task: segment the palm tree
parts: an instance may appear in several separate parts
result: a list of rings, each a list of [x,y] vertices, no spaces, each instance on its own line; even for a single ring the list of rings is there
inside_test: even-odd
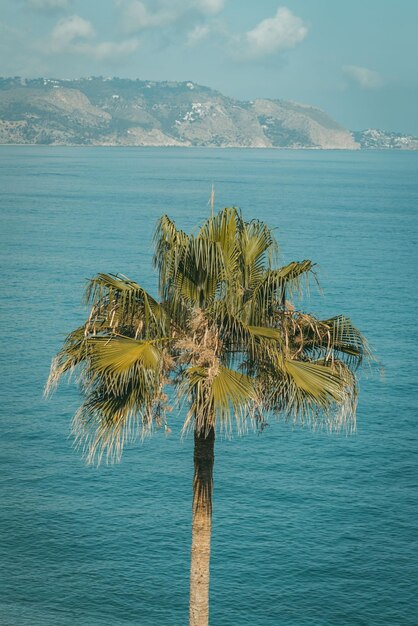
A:
[[[77,443],[82,447],[89,462],[119,460],[125,443],[167,424],[168,397],[164,391],[169,383],[176,388],[178,402],[189,404],[182,430],[194,432],[194,465],[190,594],[190,626],[208,626],[208,604],[214,450],[215,433],[242,432],[249,425],[263,427],[265,416],[272,414],[331,428],[353,428],[357,391],[355,371],[368,351],[365,340],[347,317],[339,316],[323,321],[296,309],[288,300],[306,284],[309,275],[314,275],[314,265],[309,259],[274,269],[277,246],[271,230],[260,220],[245,221],[236,208],[226,208],[209,218],[195,234],[187,235],[166,216],[161,217],[156,230],[154,263],[159,273],[160,301],[156,300],[137,283],[122,275],[99,274],[88,283],[86,299],[91,306],[87,321],[68,336],[52,364],[48,387],[53,388],[64,373],[78,369],[84,401],[74,417],[72,429]]]

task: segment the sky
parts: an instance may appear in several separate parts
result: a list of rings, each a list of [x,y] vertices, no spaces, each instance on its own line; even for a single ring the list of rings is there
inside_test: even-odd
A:
[[[191,81],[211,87],[237,99],[273,98],[290,100],[319,106],[350,130],[375,128],[418,135],[418,0],[263,0],[0,0],[0,76],[71,78],[94,76],[114,76],[145,80]]]

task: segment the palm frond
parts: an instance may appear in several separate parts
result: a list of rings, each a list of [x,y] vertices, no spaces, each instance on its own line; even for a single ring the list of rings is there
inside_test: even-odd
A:
[[[349,432],[355,428],[355,414],[357,398],[357,391],[356,380],[353,374],[343,362],[336,361],[333,365],[326,365],[324,361],[319,362],[296,361],[289,359],[285,359],[275,375],[271,372],[266,376],[259,376],[266,394],[265,403],[276,413],[291,417],[296,421],[317,426],[325,425],[332,430],[339,430],[345,427]],[[266,384],[269,380],[270,384],[269,392]]]
[[[124,388],[130,379],[144,370],[156,372],[162,367],[162,354],[155,342],[135,340],[130,338],[98,337],[91,337],[87,341],[90,362],[89,367],[93,377],[99,376],[105,378],[110,386],[116,390]]]
[[[244,427],[247,416],[253,417],[259,406],[255,383],[253,379],[232,369],[220,366],[218,374],[214,377],[211,389],[211,394],[213,403],[213,407],[219,424],[222,430],[228,433],[232,432],[232,420],[235,419],[237,429],[239,433]]]
[[[169,305],[171,313],[176,319],[180,319],[180,313],[184,306],[201,308],[206,306],[213,300],[225,273],[225,265],[222,251],[218,241],[212,238],[200,236],[186,235],[181,231],[177,230],[173,222],[164,216],[158,224],[155,236],[156,246],[154,258],[154,264],[159,268],[160,278],[160,293],[165,302]]]
[[[283,342],[283,338],[281,333],[279,329],[277,328],[258,326],[252,326],[248,325],[247,328],[249,333],[254,337],[268,339],[281,343]]]
[[[245,223],[240,234],[240,253],[242,261],[243,284],[244,290],[251,290],[258,284],[262,277],[266,268],[270,266],[273,260],[277,257],[278,247],[271,230],[262,221],[254,220],[248,223]]]
[[[219,246],[214,242],[199,238],[190,237],[188,244],[184,251],[184,256],[171,279],[171,289],[169,295],[172,300],[181,298],[192,307],[204,308],[210,304],[215,297],[218,287],[224,276],[224,267],[222,255]]]
[[[225,259],[230,259],[231,255],[234,251],[238,234],[243,228],[243,220],[238,209],[234,207],[226,207],[220,211],[214,216],[208,219],[199,230],[198,237],[200,239],[218,243],[224,254]]]
[[[313,273],[314,264],[309,260],[305,260],[301,262],[293,262],[279,269],[270,269],[266,270],[252,292],[247,294],[244,305],[249,319],[249,323],[256,325],[267,325],[272,324],[274,309],[278,306],[284,307],[286,299],[295,293],[301,291],[304,279],[306,287],[308,284],[308,276]]]
[[[77,366],[87,358],[87,349],[85,331],[85,326],[83,325],[72,332],[67,336],[61,349],[54,358],[51,363],[50,371],[43,395],[48,396],[55,390],[61,378],[64,374],[73,372]]]
[[[120,460],[125,444],[133,441],[139,436],[143,436],[152,431],[154,413],[152,407],[158,403],[157,394],[153,403],[145,405],[139,389],[147,383],[146,376],[144,376],[145,380],[138,386],[131,383],[122,390],[115,393],[105,387],[97,386],[91,393],[87,393],[84,402],[73,418],[72,429],[76,447],[81,448],[87,462],[100,464],[103,458],[108,462],[116,462]]]
[[[218,427],[222,432],[231,433],[233,419],[235,419],[237,431],[241,432],[245,425],[247,417],[253,418],[259,407],[259,402],[255,383],[252,378],[221,365],[215,371],[202,367],[191,367],[186,370],[184,380],[179,389],[181,395],[186,394],[190,401],[190,410],[184,423],[183,430],[189,429],[192,424],[196,432],[202,432],[211,427]]]
[[[330,327],[332,346],[333,350],[346,354],[355,358],[357,365],[360,365],[363,358],[367,359],[371,358],[371,351],[365,338],[359,330],[354,326],[349,318],[343,315],[339,315],[328,320],[322,322]]]
[[[89,321],[93,323],[99,321],[101,325],[115,332],[133,333],[137,336],[141,335],[146,339],[167,332],[167,326],[169,322],[169,318],[163,307],[137,283],[124,276],[100,273],[89,281],[86,289],[85,300],[92,305]]]
[[[163,300],[169,300],[172,281],[177,272],[179,265],[184,258],[189,241],[189,236],[181,230],[177,229],[174,222],[165,214],[160,219],[157,225],[154,236],[154,253],[153,262],[159,273],[159,287],[160,295]]]
[[[227,365],[238,364],[244,359],[256,359],[258,354],[262,354],[265,351],[269,352],[272,347],[276,344],[283,345],[283,340],[281,331],[279,327],[253,326],[246,323],[239,314],[235,315],[230,309],[225,301],[217,301],[206,313],[218,330],[220,340],[222,343],[222,362]]]
[[[361,364],[362,360],[371,358],[371,353],[366,340],[359,330],[353,325],[350,319],[342,315],[325,320],[319,320],[305,313],[294,312],[286,317],[286,326],[291,332],[295,338],[297,352],[301,353],[314,359],[323,358],[330,361],[343,359],[348,366],[355,369]]]
[[[73,431],[79,444],[84,446],[89,462],[100,461],[105,452],[108,460],[117,460],[120,456],[125,442],[141,433],[152,430],[154,417],[161,414],[163,407],[163,388],[167,362],[164,358],[163,349],[157,345],[162,342],[139,341],[129,338],[95,337],[87,339],[88,356],[82,375],[82,388],[86,399],[74,420]]]
[[[319,402],[337,401],[342,401],[345,393],[343,382],[337,372],[328,367],[315,363],[286,359],[285,366],[286,371],[293,380],[296,386],[314,399]]]

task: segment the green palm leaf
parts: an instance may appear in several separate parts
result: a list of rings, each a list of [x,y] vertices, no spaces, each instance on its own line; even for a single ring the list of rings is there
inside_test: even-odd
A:
[[[164,308],[141,287],[134,281],[122,276],[100,273],[88,282],[86,291],[85,300],[92,305],[89,321],[93,322],[100,321],[102,325],[114,331],[123,330],[137,334],[144,333],[146,338],[163,333],[167,330],[168,318]]]
[[[277,255],[278,247],[271,231],[264,223],[254,219],[250,224],[245,224],[240,235],[240,250],[242,259],[243,283],[244,289],[252,290],[259,282],[262,278],[267,264],[269,267],[271,263]]]
[[[324,358],[328,360],[336,358],[343,358],[346,363],[354,367],[358,367],[364,358],[370,358],[371,354],[367,343],[365,339],[358,329],[353,325],[350,319],[342,315],[326,320],[317,320],[311,316],[304,314],[297,317],[296,323],[300,331],[299,339],[302,347],[305,354],[312,354],[314,358]]]
[[[121,375],[138,365],[146,369],[155,370],[159,368],[161,361],[161,354],[154,342],[136,340],[129,338],[119,338],[93,337],[87,340],[87,344],[90,349],[90,357],[94,368],[97,372],[102,373],[106,372],[115,375]]]
[[[313,425],[325,425],[332,430],[339,430],[344,427],[348,431],[355,429],[355,413],[357,397],[355,378],[346,365],[341,362],[334,362],[333,367],[317,362],[294,361],[286,358],[283,363],[283,371],[279,370],[276,382],[272,382],[270,396],[265,401],[272,406],[273,410],[281,413],[286,417],[290,416],[296,421]]]
[[[317,401],[326,403],[331,400],[338,402],[344,400],[344,382],[337,372],[328,367],[315,363],[300,361],[295,361],[288,359],[285,362],[285,370],[293,380],[296,386]]]
[[[204,431],[208,426],[217,426],[223,431],[228,433],[232,432],[232,420],[235,419],[237,430],[241,431],[245,423],[247,416],[253,417],[259,406],[255,380],[250,377],[223,366],[219,366],[214,372],[202,367],[191,367],[185,373],[184,382],[180,389],[181,394],[186,392],[191,401],[191,407],[183,427],[186,431],[194,422],[194,429],[198,432]]]
[[[156,411],[161,409],[164,368],[163,354],[154,342],[139,341],[127,338],[116,338],[94,337],[86,340],[88,357],[86,361],[83,376],[83,387],[86,399],[74,420],[73,431],[79,444],[86,448],[89,461],[100,460],[105,452],[108,460],[120,458],[125,442],[131,440],[139,433],[152,429],[153,419]]]
[[[307,284],[309,274],[313,273],[314,264],[310,260],[305,260],[301,262],[293,262],[279,269],[266,269],[252,292],[248,293],[244,300],[244,304],[250,323],[256,325],[267,325],[272,323],[274,318],[274,311],[275,307],[280,306],[284,307],[286,298],[301,290],[302,286],[302,279]]]

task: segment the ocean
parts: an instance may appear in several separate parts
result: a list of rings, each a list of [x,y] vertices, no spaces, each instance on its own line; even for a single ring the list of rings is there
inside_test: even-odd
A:
[[[414,626],[418,625],[417,342],[418,153],[156,148],[103,148],[0,146],[2,298],[1,302],[0,575],[0,624],[8,626],[179,626],[187,625],[192,475],[192,437],[180,438],[181,415],[170,415],[171,437],[160,433],[126,449],[120,465],[87,468],[69,438],[70,420],[80,400],[75,384],[63,385],[48,402],[42,395],[51,359],[67,334],[86,317],[82,296],[86,280],[98,272],[122,272],[156,294],[156,276],[151,264],[153,231],[160,214],[167,213],[181,227],[189,230],[208,216],[211,185],[215,185],[215,207],[238,205],[247,219],[260,218],[275,228],[283,263],[309,258],[316,262],[322,293],[313,287],[301,306],[325,317],[345,312],[369,339],[379,363],[362,374],[356,435],[334,435],[272,420],[263,432],[216,442],[213,532],[211,565],[210,626]]]

